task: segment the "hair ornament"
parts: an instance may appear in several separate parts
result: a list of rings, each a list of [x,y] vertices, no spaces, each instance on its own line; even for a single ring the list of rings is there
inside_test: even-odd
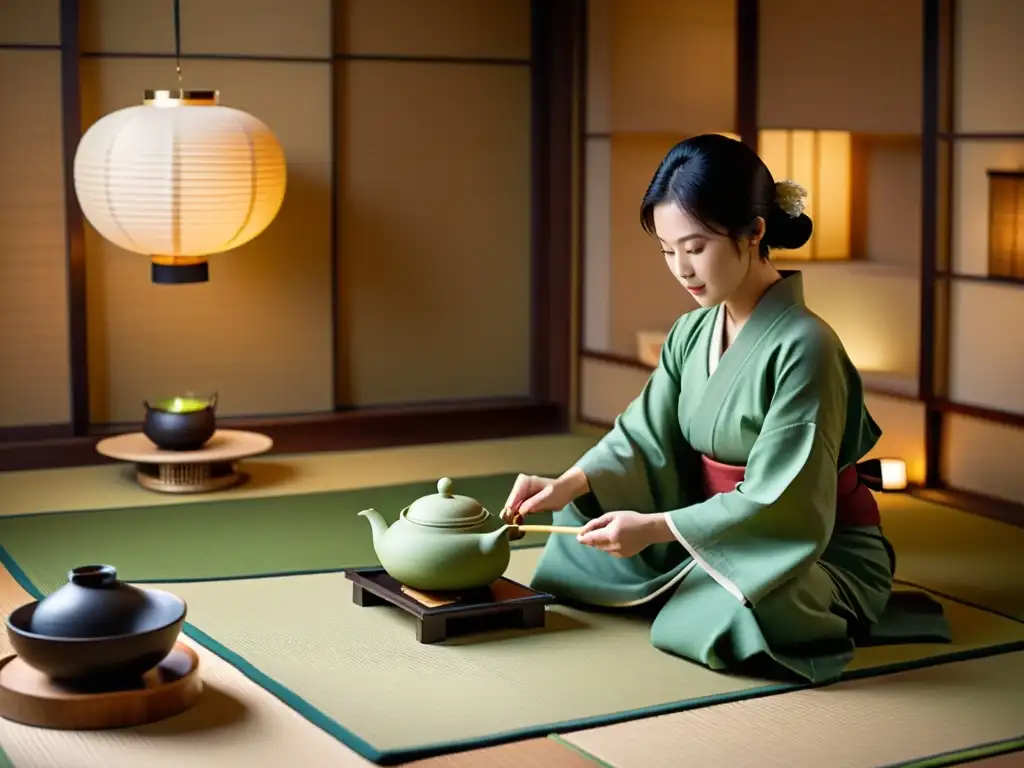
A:
[[[805,206],[804,200],[807,196],[807,191],[805,188],[791,180],[785,180],[776,183],[775,188],[775,194],[777,203],[782,210],[791,217],[795,218],[801,215],[804,211]]]

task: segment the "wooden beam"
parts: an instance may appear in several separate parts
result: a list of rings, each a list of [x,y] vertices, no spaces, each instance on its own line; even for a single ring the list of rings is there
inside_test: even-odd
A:
[[[274,418],[221,418],[217,425],[223,428],[253,430],[270,436],[275,444],[272,453],[299,453],[367,449],[560,433],[564,431],[565,410],[557,404],[521,399],[488,400],[386,408],[362,408],[349,411]],[[106,435],[140,431],[142,422],[97,429],[89,436],[62,436],[52,427],[41,427],[37,436],[23,429],[20,441],[0,443],[0,471],[7,471],[102,464],[111,462],[95,452],[95,444]]]
[[[756,152],[759,144],[758,138],[759,40],[759,0],[736,0],[737,32],[736,47],[737,59],[736,106],[735,129],[743,142]]]
[[[619,354],[585,349],[581,349],[579,354],[580,360],[593,360],[635,369],[651,374],[656,368],[636,358]],[[900,391],[877,386],[865,386],[865,392],[873,394],[910,402],[922,402],[919,397]],[[951,404],[947,404],[948,409],[965,407]],[[977,414],[979,409],[974,409],[972,413]],[[577,419],[584,423],[586,419]],[[989,411],[989,413],[1002,413]]]
[[[0,42],[0,51],[58,51],[62,48],[59,44],[45,43],[6,43]]]
[[[974,492],[956,488],[931,489],[925,488],[911,488],[907,490],[912,495],[928,502],[940,504],[968,513],[984,517],[1018,527],[1024,527],[1024,505],[1007,500],[984,495]]]
[[[957,402],[944,399],[936,399],[932,405],[933,409],[943,414],[957,414],[983,421],[1019,428],[1024,428],[1024,413],[1006,411],[998,409]]]
[[[575,37],[579,42],[579,62],[580,68],[578,97],[579,115],[576,132],[580,156],[576,177],[578,185],[578,193],[575,198],[573,216],[578,231],[577,240],[578,257],[573,288],[575,296],[574,328],[570,330],[571,343],[569,353],[573,356],[572,367],[575,372],[575,380],[571,385],[571,420],[573,424],[581,424],[582,376],[582,365],[585,333],[586,301],[587,238],[586,234],[587,164],[588,140],[596,134],[589,130],[587,114],[590,46],[589,29],[589,2],[584,2],[576,21]],[[611,138],[609,134],[603,138]]]
[[[1024,278],[998,275],[980,274],[970,274],[950,272],[940,274],[940,277],[945,278],[953,282],[978,282],[994,284],[1020,288],[1024,286]]]
[[[338,73],[345,63],[337,58],[343,51],[347,4],[342,0],[330,0],[330,68],[329,79],[331,160],[330,183],[330,241],[331,339],[332,360],[331,367],[331,382],[332,402],[336,408],[347,400],[347,382],[343,383],[340,369],[342,356],[347,354],[347,348],[342,348],[342,320],[340,292],[340,212],[342,169],[344,158],[340,157],[341,130],[344,123],[344,104],[339,91],[344,79],[344,73]]]
[[[923,0],[922,158],[921,273],[919,395],[925,403],[925,487],[935,489],[944,486],[941,469],[942,448],[943,410],[939,403],[946,397],[949,342],[949,280],[939,276],[947,270],[951,205],[951,163],[949,143],[941,138],[952,129],[952,58],[954,7],[952,0]]]
[[[532,243],[531,328],[532,359],[531,392],[537,400],[556,403],[566,410],[566,425],[570,398],[571,354],[572,269],[576,156],[580,146],[575,132],[582,117],[577,96],[580,88],[582,45],[578,32],[584,3],[580,0],[552,3],[545,0],[533,0],[531,5],[532,181],[531,239]]]
[[[63,168],[65,208],[65,224],[70,402],[70,421],[73,434],[77,436],[88,436],[91,421],[87,337],[86,278],[86,263],[84,218],[78,202],[74,186],[74,158],[82,133],[80,82],[79,0],[60,0],[60,43]]]

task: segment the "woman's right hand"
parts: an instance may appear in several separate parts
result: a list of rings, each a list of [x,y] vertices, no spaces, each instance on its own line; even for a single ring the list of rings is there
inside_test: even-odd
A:
[[[566,506],[587,490],[589,485],[582,471],[574,468],[556,479],[531,475],[520,474],[516,480],[501,515],[505,523],[521,522],[521,518],[530,514],[558,511]]]

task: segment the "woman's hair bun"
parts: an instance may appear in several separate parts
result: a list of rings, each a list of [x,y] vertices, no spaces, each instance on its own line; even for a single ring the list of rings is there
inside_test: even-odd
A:
[[[774,183],[773,199],[766,222],[765,240],[768,248],[794,249],[799,248],[807,242],[813,230],[812,220],[804,213],[807,190],[796,182],[787,179]]]
[[[794,217],[787,213],[776,205],[771,212],[765,226],[764,241],[769,248],[794,250],[806,244],[813,232],[813,222],[807,214],[801,213]]]

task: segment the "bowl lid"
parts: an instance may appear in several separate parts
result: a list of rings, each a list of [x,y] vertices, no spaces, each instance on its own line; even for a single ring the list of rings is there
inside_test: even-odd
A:
[[[118,580],[116,568],[109,565],[87,565],[74,568],[68,573],[68,582],[62,587],[39,601],[29,620],[28,631],[38,635],[66,638],[83,638],[130,634],[139,630],[149,619],[153,608],[144,591]]]
[[[452,479],[442,477],[437,484],[438,493],[421,497],[412,503],[406,511],[406,519],[424,525],[436,527],[465,527],[478,524],[487,518],[489,514],[480,503],[470,497],[452,493]]]

